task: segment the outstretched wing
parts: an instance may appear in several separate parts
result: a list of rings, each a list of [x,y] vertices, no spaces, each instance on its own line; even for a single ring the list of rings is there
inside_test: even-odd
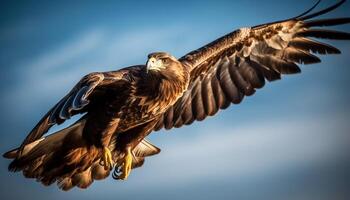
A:
[[[257,26],[250,28],[243,28],[230,33],[199,49],[189,53],[180,59],[181,62],[189,67],[191,71],[191,81],[188,89],[184,94],[170,109],[165,112],[156,126],[154,130],[158,130],[164,127],[167,129],[174,127],[180,127],[185,124],[190,124],[196,120],[200,121],[215,114],[221,109],[225,109],[232,103],[237,104],[241,102],[244,97],[254,94],[255,90],[264,86],[265,80],[272,81],[280,79],[282,74],[292,74],[301,72],[297,64],[310,64],[320,62],[320,59],[311,53],[326,54],[340,54],[339,50],[331,45],[325,44],[308,37],[316,38],[342,40],[350,40],[350,34],[343,32],[325,29],[317,29],[313,27],[330,26],[350,23],[350,18],[325,19],[313,20],[309,19],[328,12],[336,8],[345,1],[342,1],[324,10],[305,16],[311,9],[305,13],[297,17],[282,21]]]
[[[109,87],[116,87],[116,85],[126,81],[123,77],[124,71],[118,71],[116,72],[112,72],[98,73],[100,72],[91,73],[83,77],[73,88],[68,94],[64,97],[52,108],[48,112],[39,122],[27,136],[23,142],[20,148],[20,154],[23,150],[23,147],[28,144],[40,138],[54,125],[63,123],[67,119],[76,114],[81,113],[87,112],[90,104],[91,106],[91,102],[103,96],[105,89]]]

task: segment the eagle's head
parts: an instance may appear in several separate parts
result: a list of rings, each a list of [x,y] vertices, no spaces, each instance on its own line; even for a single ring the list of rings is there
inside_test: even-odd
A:
[[[190,77],[190,73],[187,67],[178,60],[173,56],[167,53],[163,52],[156,52],[148,55],[147,63],[145,68],[146,70],[146,76],[147,83],[154,86],[149,87],[156,96],[166,102],[167,105],[170,105],[176,101],[183,93],[187,88],[189,83]],[[161,95],[160,95],[155,91],[159,91]]]
[[[165,52],[155,52],[148,55],[147,66],[147,71],[157,71],[159,72],[163,70],[167,70],[167,68],[171,67],[175,64],[176,65],[178,64],[178,60],[173,56]]]
[[[182,72],[184,68],[182,64],[173,56],[168,53],[164,52],[156,52],[148,55],[148,58],[146,66],[147,73],[150,73],[162,75],[166,77],[177,74]]]

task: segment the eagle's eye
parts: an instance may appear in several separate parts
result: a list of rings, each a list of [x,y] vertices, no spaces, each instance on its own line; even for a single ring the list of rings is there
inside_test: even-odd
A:
[[[165,65],[166,64],[168,63],[168,58],[163,58],[162,61]]]

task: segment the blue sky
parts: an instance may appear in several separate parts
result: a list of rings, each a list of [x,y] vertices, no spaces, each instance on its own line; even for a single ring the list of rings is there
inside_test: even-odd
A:
[[[245,99],[242,104],[233,106],[213,117],[183,128],[153,133],[149,139],[163,150],[160,154],[147,159],[143,167],[133,171],[128,181],[116,181],[111,178],[95,182],[86,190],[74,189],[67,193],[61,191],[55,186],[45,187],[35,181],[23,178],[22,174],[7,172],[8,160],[0,159],[0,193],[4,199],[74,199],[78,198],[93,199],[99,198],[108,199],[197,199],[282,199],[286,200],[303,199],[349,199],[350,193],[346,186],[350,185],[350,163],[349,150],[350,140],[349,73],[349,62],[350,42],[332,41],[344,54],[332,56],[321,56],[322,64],[302,66],[303,74],[285,77],[280,81],[268,84],[253,96]],[[313,5],[314,1],[228,1],[163,1],[138,2],[126,1],[73,1],[12,1],[2,2],[0,8],[0,91],[2,95],[0,99],[1,113],[0,151],[3,152],[20,144],[26,135],[45,112],[61,98],[84,75],[90,72],[113,70],[132,65],[145,63],[148,52],[165,51],[179,57],[237,28],[288,18],[299,14]],[[350,2],[324,17],[349,17]],[[333,27],[338,30],[350,31],[350,25]],[[323,1],[321,7],[329,6],[335,1]]]

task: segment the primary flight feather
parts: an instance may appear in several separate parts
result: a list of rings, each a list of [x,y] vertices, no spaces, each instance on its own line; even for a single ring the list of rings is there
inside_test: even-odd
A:
[[[345,32],[330,30],[323,27],[350,23],[350,18],[311,19],[333,10],[346,1],[341,1],[326,9],[307,15],[319,2],[308,11],[294,18],[247,28],[238,29],[178,59],[168,53],[158,52],[149,54],[146,65],[131,66],[117,71],[91,73],[82,78],[69,93],[58,102],[39,122],[24,140],[20,147],[5,153],[4,157],[13,159],[9,166],[10,171],[23,171],[24,176],[36,179],[46,185],[56,182],[62,190],[68,190],[75,186],[86,188],[95,180],[107,178],[112,170],[114,179],[127,179],[132,169],[143,165],[145,157],[159,153],[160,149],[148,142],[145,137],[153,131],[184,126],[216,114],[220,110],[241,102],[245,96],[253,95],[257,89],[262,88],[266,82],[281,79],[281,74],[292,74],[301,72],[298,64],[309,64],[321,62],[319,58],[313,54],[339,54],[341,50],[313,38],[343,40],[350,40],[350,34]],[[46,132],[55,124],[60,124],[78,113],[84,115],[72,125],[53,134],[43,137]]]

